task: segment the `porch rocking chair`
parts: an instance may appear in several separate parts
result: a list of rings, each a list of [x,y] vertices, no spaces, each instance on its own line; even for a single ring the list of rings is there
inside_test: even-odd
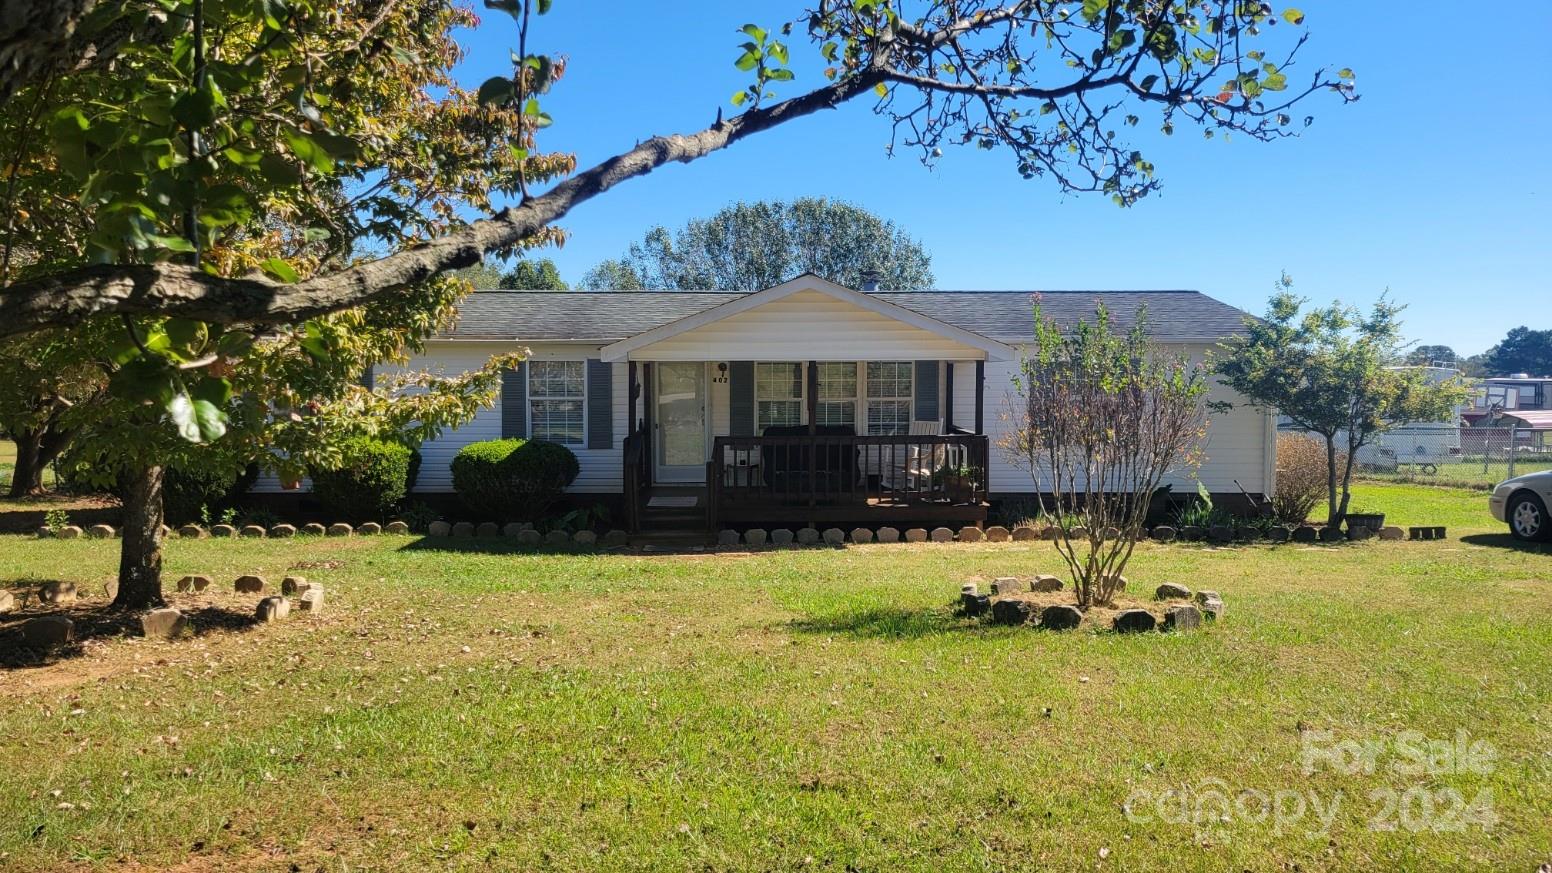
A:
[[[963,446],[941,445],[930,446],[910,445],[904,460],[901,478],[910,491],[931,491],[934,474],[943,467],[958,468],[968,463],[968,454]],[[933,436],[946,435],[939,420],[912,420],[907,433],[911,436]]]

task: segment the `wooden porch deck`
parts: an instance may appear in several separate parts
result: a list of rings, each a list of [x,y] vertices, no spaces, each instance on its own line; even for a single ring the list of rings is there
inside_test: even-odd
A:
[[[862,436],[843,434],[715,438],[704,485],[682,486],[650,483],[648,435],[637,432],[626,442],[625,467],[627,523],[633,532],[645,530],[713,531],[729,527],[982,525],[987,517],[987,437],[977,434]]]

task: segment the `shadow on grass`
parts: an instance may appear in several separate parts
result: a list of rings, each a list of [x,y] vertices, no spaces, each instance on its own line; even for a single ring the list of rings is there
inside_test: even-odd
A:
[[[801,633],[824,635],[843,635],[861,639],[885,638],[892,639],[914,639],[954,632],[980,632],[988,628],[986,624],[969,620],[946,607],[913,609],[894,607],[877,607],[818,618],[795,619],[785,624],[790,630]]]
[[[532,544],[519,543],[514,538],[502,537],[431,537],[427,536],[414,540],[399,547],[399,551],[420,551],[477,554],[515,555],[576,554],[592,554],[611,551],[600,546],[586,547],[568,543],[564,545]]]
[[[122,518],[122,510],[104,499],[92,497],[77,498],[68,496],[47,495],[5,501],[0,508],[0,533],[18,533],[31,534],[46,523],[48,511],[57,509],[67,511],[70,523],[84,528],[101,523],[120,525]]]
[[[1494,533],[1490,534],[1473,534],[1460,537],[1460,542],[1471,545],[1508,549],[1538,554],[1552,554],[1552,543],[1538,543],[1519,540],[1507,533]]]
[[[601,542],[591,545],[581,545],[570,542],[550,544],[542,542],[537,544],[521,543],[514,538],[502,537],[433,537],[425,536],[400,546],[398,550],[493,555],[535,556],[555,555],[596,556],[614,554],[628,554],[636,556],[739,554],[757,553],[776,550],[774,546],[715,546],[697,539],[630,545],[606,545]],[[804,549],[819,548],[810,545]]]
[[[116,638],[142,635],[139,612],[118,610],[106,604],[90,603],[62,607],[32,602],[28,606],[0,616],[0,670],[14,670],[39,667],[79,657],[87,653],[93,644]],[[30,648],[24,641],[22,627],[28,620],[47,616],[65,616],[74,623],[74,641],[46,651]],[[241,632],[259,623],[253,614],[212,605],[185,611],[191,622],[195,636],[218,630]]]

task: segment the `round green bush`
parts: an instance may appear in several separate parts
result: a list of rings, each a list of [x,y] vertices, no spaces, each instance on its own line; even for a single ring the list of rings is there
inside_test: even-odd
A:
[[[579,463],[574,453],[564,446],[553,442],[517,439],[504,439],[471,443],[462,448],[452,461],[451,468],[454,488],[467,508],[479,518],[494,520],[538,520],[550,508],[579,474]]]
[[[406,495],[413,450],[400,443],[363,437],[357,437],[344,442],[341,462],[333,469],[313,469],[309,470],[314,495],[337,520],[347,520],[353,523],[384,518]]]

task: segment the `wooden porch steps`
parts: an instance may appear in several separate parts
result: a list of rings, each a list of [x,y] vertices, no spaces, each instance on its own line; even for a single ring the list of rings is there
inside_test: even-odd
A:
[[[659,486],[652,489],[640,513],[640,533],[666,533],[690,535],[704,541],[708,527],[707,501],[705,489],[675,488]],[[651,497],[666,497],[680,499],[693,498],[693,504],[688,506],[651,506]]]

